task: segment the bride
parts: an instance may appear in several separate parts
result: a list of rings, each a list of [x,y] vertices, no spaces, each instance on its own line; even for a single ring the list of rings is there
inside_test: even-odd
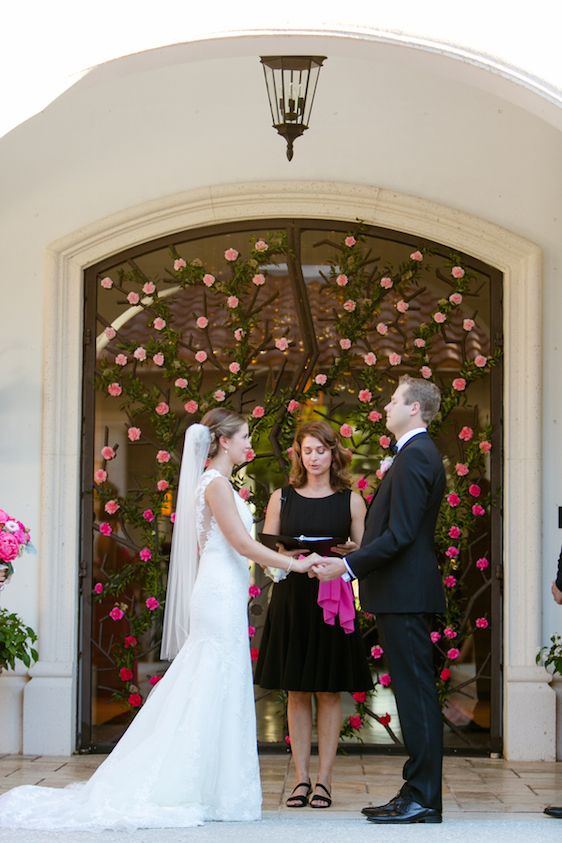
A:
[[[273,552],[250,537],[252,518],[248,508],[228,481],[235,465],[244,463],[250,446],[248,425],[241,416],[222,408],[214,408],[186,432],[180,476],[168,582],[161,657],[174,659],[164,677],[155,687],[123,737],[88,782],[61,789],[36,786],[20,786],[0,796],[0,828],[103,830],[195,826],[211,820],[255,820],[260,818],[261,794],[247,620],[248,556],[260,565],[305,573],[313,562],[312,558],[298,560]]]

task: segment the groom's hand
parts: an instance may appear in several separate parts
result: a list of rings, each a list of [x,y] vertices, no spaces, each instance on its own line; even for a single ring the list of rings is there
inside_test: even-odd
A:
[[[346,572],[346,567],[342,559],[333,557],[325,557],[320,563],[313,565],[312,570],[315,575],[319,580],[324,582],[336,579]]]

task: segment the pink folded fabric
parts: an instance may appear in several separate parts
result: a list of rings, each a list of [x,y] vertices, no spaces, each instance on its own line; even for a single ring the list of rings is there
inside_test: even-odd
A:
[[[337,616],[341,626],[346,634],[354,632],[355,604],[353,590],[351,583],[338,578],[334,580],[319,583],[318,604],[323,610],[324,622],[333,626]]]

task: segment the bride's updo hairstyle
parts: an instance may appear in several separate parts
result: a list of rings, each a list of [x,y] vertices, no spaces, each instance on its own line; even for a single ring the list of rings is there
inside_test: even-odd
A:
[[[211,459],[218,453],[220,436],[224,436],[229,439],[236,434],[245,423],[247,419],[239,414],[225,408],[216,407],[205,414],[200,423],[210,428],[211,440],[208,454]]]
[[[330,467],[330,485],[334,491],[340,491],[351,487],[351,480],[348,473],[351,457],[350,451],[344,447],[338,434],[326,421],[315,421],[301,425],[296,432],[292,447],[291,464],[289,483],[296,488],[302,488],[307,483],[307,473],[302,460],[302,445],[304,438],[308,436],[316,438],[332,453],[332,459]]]

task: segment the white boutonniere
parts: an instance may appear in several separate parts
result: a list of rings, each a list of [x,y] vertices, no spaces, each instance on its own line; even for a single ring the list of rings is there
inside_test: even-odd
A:
[[[379,469],[382,476],[386,473],[391,466],[395,458],[396,457],[390,455],[383,458],[380,463]]]

